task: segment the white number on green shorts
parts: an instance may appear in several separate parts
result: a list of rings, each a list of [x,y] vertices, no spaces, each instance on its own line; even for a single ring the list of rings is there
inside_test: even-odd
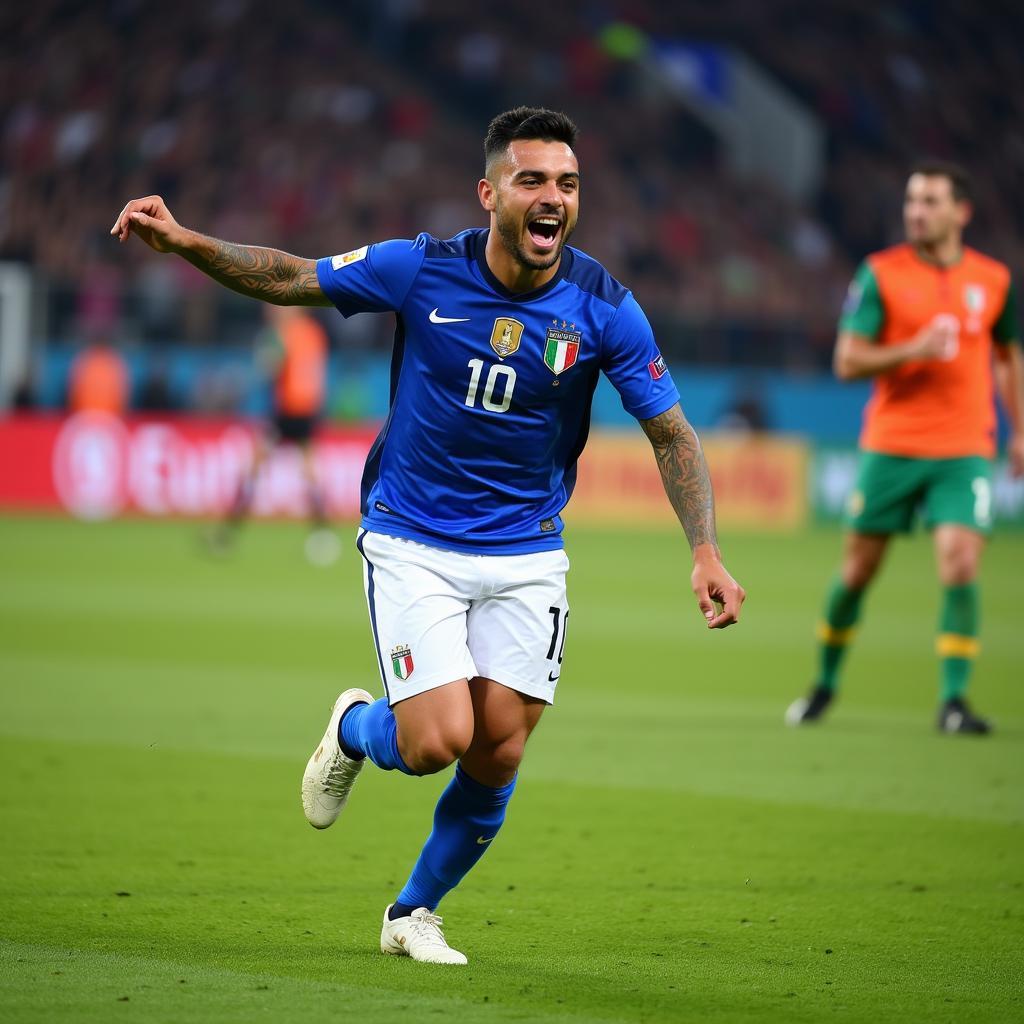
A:
[[[481,403],[484,409],[492,412],[505,413],[510,408],[517,375],[512,367],[494,363],[489,371],[485,384]],[[478,390],[484,364],[483,360],[473,358],[468,364],[472,371],[465,403],[467,407],[475,407]],[[500,378],[504,378],[503,392],[500,401],[494,401],[494,393]]]
[[[990,481],[984,477],[975,477],[972,482],[972,489],[974,496],[974,518],[977,525],[983,527],[989,527],[991,520],[991,488]]]

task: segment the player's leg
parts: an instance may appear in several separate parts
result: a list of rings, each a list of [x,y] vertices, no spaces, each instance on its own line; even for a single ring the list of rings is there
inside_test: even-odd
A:
[[[865,594],[881,566],[892,534],[909,530],[922,486],[916,460],[899,459],[874,453],[862,453],[856,484],[847,505],[846,519],[849,529],[845,536],[840,568],[827,593],[818,629],[817,676],[808,695],[793,702],[787,710],[786,721],[793,726],[819,720],[833,700],[838,688],[842,664],[859,622]]]
[[[506,786],[514,780],[523,757],[526,743],[539,721],[547,705],[547,701],[520,693],[491,679],[478,676],[469,683],[474,715],[474,729],[472,741],[460,760],[461,767],[473,778],[484,786],[498,788]]]
[[[441,771],[459,758],[472,740],[473,713],[467,680],[478,673],[467,646],[468,575],[474,560],[400,539],[362,532],[357,543],[364,560],[364,580],[374,648],[386,696],[375,701],[365,690],[348,690],[339,697],[323,737],[306,766],[302,784],[303,812],[314,827],[325,828],[336,820],[366,759],[383,769],[418,775]]]
[[[819,628],[819,684],[833,692],[838,686],[840,666],[848,646],[853,637],[860,618],[863,596],[880,569],[890,541],[890,534],[871,534],[849,531],[845,537],[840,570],[827,595]]]
[[[443,897],[455,888],[491,846],[504,821],[506,809],[515,789],[516,775],[528,737],[539,720],[545,705],[544,701],[522,695],[490,679],[477,677],[469,683],[475,717],[474,737],[459,762],[454,775],[436,805],[432,830],[407,882],[392,905],[388,907],[382,933],[382,950],[402,954],[410,941],[419,941],[426,959],[441,958],[439,962],[462,962],[436,932],[425,931],[415,914],[422,909],[432,916]]]
[[[252,503],[257,480],[273,446],[276,442],[276,430],[272,429],[269,433],[261,433],[254,439],[252,456],[248,464],[240,473],[231,502],[223,519],[205,534],[206,545],[214,552],[223,552],[230,546],[238,530],[248,516]]]
[[[515,788],[516,774],[528,738],[554,694],[563,654],[568,608],[564,584],[568,560],[561,550],[486,560],[487,596],[473,602],[468,618],[469,649],[481,672],[469,683],[474,719],[473,737],[435,811],[433,830],[409,879],[393,905],[386,911],[381,940],[382,951],[403,954],[413,942],[426,951],[415,958],[462,963],[464,958],[445,944],[434,910],[444,895],[458,884],[493,843],[504,820],[506,809]]]
[[[273,445],[277,443],[277,436],[274,432],[272,435],[261,434],[255,439],[252,458],[246,471],[241,474],[235,494],[226,517],[226,522],[232,526],[239,526],[248,515],[254,497],[255,485],[260,473],[268,458]]]
[[[329,526],[326,513],[326,502],[317,472],[314,447],[315,420],[311,417],[297,418],[296,441],[299,448],[303,478],[306,490],[307,506],[310,524],[310,530],[304,545],[306,557],[313,565],[328,566],[334,563],[341,553],[341,544],[337,535]]]
[[[940,665],[940,699],[939,728],[944,731],[983,734],[991,730],[990,724],[972,712],[966,703],[965,696],[975,660],[979,652],[980,606],[977,580],[987,531],[991,528],[990,471],[987,461],[979,459],[938,460],[935,464],[935,482],[928,495],[926,509],[927,522],[934,526],[933,537],[937,572],[942,592],[936,647]]]
[[[303,477],[306,489],[307,501],[311,530],[327,528],[326,504],[317,473],[313,447],[313,425],[311,417],[308,426],[298,443],[300,451]]]

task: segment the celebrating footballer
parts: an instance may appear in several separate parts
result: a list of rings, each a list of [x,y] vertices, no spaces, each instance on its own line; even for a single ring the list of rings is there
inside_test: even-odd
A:
[[[354,688],[341,694],[301,781],[306,819],[321,830],[335,823],[366,760],[384,769],[421,776],[457,766],[435,809],[432,829],[405,885],[384,912],[381,951],[431,963],[466,964],[466,956],[446,943],[436,907],[492,845],[503,822],[527,739],[555,695],[570,621],[561,514],[575,487],[577,461],[586,443],[594,388],[604,372],[650,440],[666,491],[692,549],[691,585],[707,627],[718,630],[738,621],[745,593],[722,564],[716,533],[712,489],[700,442],[680,408],[678,393],[637,299],[592,258],[567,244],[580,212],[580,181],[574,123],[562,113],[522,106],[493,118],[485,139],[485,172],[476,189],[490,224],[443,241],[428,235],[372,243],[315,261],[277,251],[223,242],[183,228],[157,195],[130,201],[110,231],[122,242],[135,234],[157,251],[177,253],[222,284],[243,294],[281,305],[333,305],[345,316],[368,311],[396,314],[389,415],[368,457],[362,479],[360,549],[372,636],[385,697]]]

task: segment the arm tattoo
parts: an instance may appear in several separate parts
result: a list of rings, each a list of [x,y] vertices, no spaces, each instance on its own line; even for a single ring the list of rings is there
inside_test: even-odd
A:
[[[323,294],[318,281],[315,261],[303,259],[275,249],[238,245],[222,241],[207,236],[199,236],[196,246],[182,251],[182,255],[195,266],[221,284],[241,294],[280,305],[330,305],[330,300]]]
[[[641,425],[652,444],[667,495],[680,521],[692,549],[700,544],[709,543],[717,547],[714,502],[709,473],[699,439],[678,404],[655,418],[641,421]]]

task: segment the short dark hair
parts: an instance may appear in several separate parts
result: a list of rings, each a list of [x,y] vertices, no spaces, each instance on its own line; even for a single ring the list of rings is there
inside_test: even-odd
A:
[[[512,141],[527,139],[531,140],[538,139],[545,142],[558,141],[574,148],[578,132],[576,125],[566,114],[538,107],[520,106],[495,116],[490,123],[484,140],[485,162],[488,169],[494,159],[503,154]]]
[[[927,158],[919,161],[910,169],[910,176],[917,174],[930,177],[944,177],[949,180],[955,201],[970,201],[973,197],[973,184],[969,172],[959,164],[941,159]]]

